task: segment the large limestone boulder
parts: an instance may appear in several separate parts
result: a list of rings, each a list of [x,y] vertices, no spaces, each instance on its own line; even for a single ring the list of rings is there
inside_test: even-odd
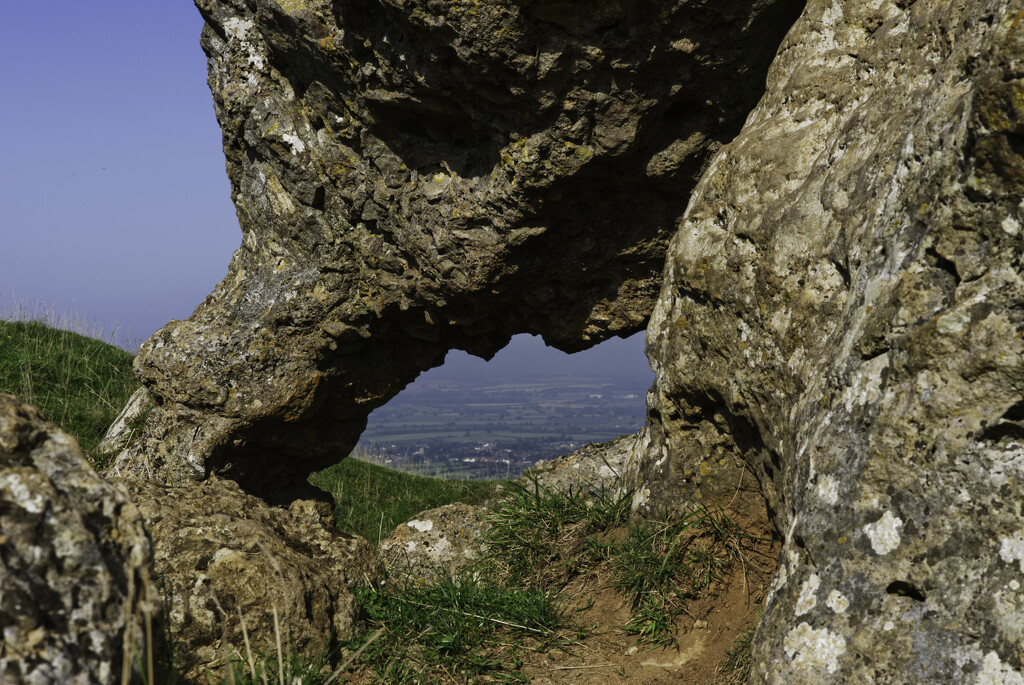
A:
[[[549,344],[571,352],[645,326],[660,285],[666,242],[708,157],[736,133],[763,89],[764,74],[780,40],[803,4],[801,0],[721,0],[715,3],[602,0],[596,2],[417,0],[195,0],[207,23],[201,36],[243,238],[227,276],[186,321],[172,321],[143,344],[135,366],[155,405],[134,443],[123,441],[115,472],[179,483],[219,473],[254,491],[329,464],[354,445],[369,413],[455,347],[489,358],[516,333],[540,333]]]
[[[754,646],[754,681],[776,683],[1019,683],[1024,681],[1024,284],[1022,276],[1024,189],[1024,6],[1017,0],[914,2],[812,0],[786,39],[769,74],[767,92],[738,136],[711,163],[669,248],[665,283],[648,332],[648,352],[657,372],[648,425],[638,441],[630,473],[639,487],[634,504],[642,511],[679,502],[679,495],[711,497],[731,492],[744,469],[755,473],[784,542],[781,567]]]
[[[7,395],[0,395],[0,636],[0,682],[38,685],[140,682],[149,675],[147,665],[160,646],[161,604],[150,578],[151,548],[139,512],[125,495],[94,473],[75,440],[47,421],[42,412]]]
[[[275,654],[277,637],[291,651],[310,658],[355,636],[359,611],[351,587],[380,581],[380,568],[370,544],[361,538],[344,534],[333,528],[328,504],[296,499],[288,509],[271,507],[258,498],[245,494],[232,481],[214,480],[183,487],[170,487],[148,482],[123,482],[140,510],[153,539],[155,573],[164,597],[177,668],[188,681],[206,682],[206,673],[229,656],[236,658],[246,655],[243,630],[247,632],[253,649],[263,654]]]

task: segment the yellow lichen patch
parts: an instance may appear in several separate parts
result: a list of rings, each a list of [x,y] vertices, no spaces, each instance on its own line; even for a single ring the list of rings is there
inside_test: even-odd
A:
[[[276,4],[277,4],[288,13],[292,13],[300,11],[307,8],[307,2],[304,0],[275,0]]]

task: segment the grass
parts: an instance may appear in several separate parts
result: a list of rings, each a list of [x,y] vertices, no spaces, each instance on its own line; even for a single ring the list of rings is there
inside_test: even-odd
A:
[[[425,683],[486,677],[506,681],[524,681],[520,672],[523,653],[528,650],[548,648],[562,640],[560,630],[568,626],[556,594],[537,588],[517,588],[494,583],[491,579],[466,575],[447,577],[430,586],[403,586],[359,589],[357,596],[379,638],[364,652],[363,663],[373,668],[380,680],[387,683]],[[357,649],[367,640],[365,636],[349,646]]]
[[[494,481],[446,480],[411,475],[352,458],[310,476],[310,482],[335,498],[334,521],[339,529],[362,536],[375,545],[388,536],[396,527],[425,510],[456,502],[479,504],[495,497],[502,484]]]
[[[207,682],[211,685],[307,685],[322,685],[332,681],[331,655],[325,651],[308,658],[294,652],[286,653],[282,649],[274,656],[259,655],[252,652],[251,645],[246,642],[246,654],[240,658],[235,655],[228,655],[223,675],[216,677],[212,674],[207,673]]]
[[[547,587],[560,587],[573,578],[591,569],[607,555],[610,545],[605,538],[609,532],[625,523],[629,515],[630,493],[614,496],[604,492],[594,497],[579,489],[560,492],[546,489],[535,481],[528,487],[511,484],[505,497],[489,516],[488,561],[490,572],[506,582]]]
[[[755,623],[742,630],[733,641],[733,647],[726,650],[726,658],[720,666],[719,671],[725,678],[728,685],[742,685],[747,682],[752,665],[752,644],[758,625]]]
[[[38,321],[0,321],[0,392],[16,395],[21,400],[39,407],[66,432],[76,437],[97,468],[104,466],[96,449],[106,431],[139,384],[131,370],[133,356],[118,347],[76,333],[52,327]]]
[[[758,540],[742,531],[721,508],[701,507],[680,515],[662,514],[661,518],[630,524],[628,536],[614,547],[609,557],[613,586],[627,597],[633,609],[633,616],[625,627],[626,631],[637,636],[639,642],[660,646],[678,646],[674,631],[675,619],[685,611],[687,603],[705,595],[715,581],[721,580],[726,570],[734,563],[745,563],[745,543]]]

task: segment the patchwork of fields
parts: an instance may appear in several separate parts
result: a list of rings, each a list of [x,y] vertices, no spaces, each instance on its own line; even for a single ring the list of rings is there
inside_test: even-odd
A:
[[[647,379],[631,375],[592,377],[558,376],[479,378],[433,378],[428,373],[386,405],[373,413],[356,451],[377,462],[421,474],[463,478],[514,477],[539,460],[553,458],[591,442],[601,442],[636,431],[643,422]]]

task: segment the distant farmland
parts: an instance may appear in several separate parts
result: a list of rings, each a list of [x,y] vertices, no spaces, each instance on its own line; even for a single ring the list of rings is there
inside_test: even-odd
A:
[[[425,376],[372,415],[357,449],[390,466],[428,475],[468,478],[513,477],[537,461],[565,454],[588,442],[601,442],[638,430],[644,418],[645,380],[629,376],[592,378],[546,376],[541,378],[528,378],[435,380]]]

